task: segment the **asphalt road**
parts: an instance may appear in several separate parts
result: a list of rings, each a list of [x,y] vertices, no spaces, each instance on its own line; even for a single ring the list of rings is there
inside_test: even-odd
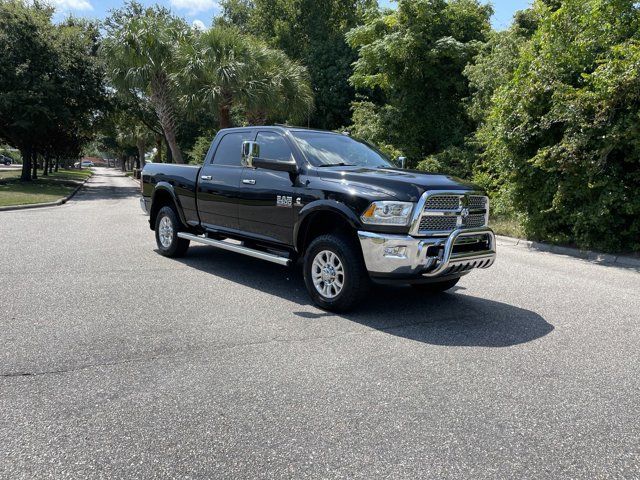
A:
[[[153,236],[139,207],[135,183],[115,172],[98,169],[98,175],[66,206],[0,214],[0,381],[0,478],[471,478],[640,478],[640,274],[636,271],[596,265],[577,259],[503,246],[493,268],[464,277],[454,293],[425,298],[408,288],[377,288],[358,312],[346,315],[330,315],[309,304],[299,272],[204,246],[193,246],[185,259],[171,260],[156,254]]]

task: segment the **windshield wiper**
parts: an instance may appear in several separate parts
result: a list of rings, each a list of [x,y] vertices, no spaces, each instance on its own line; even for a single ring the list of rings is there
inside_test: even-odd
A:
[[[318,166],[319,168],[326,167],[345,166],[358,166],[354,164],[349,164],[342,162],[338,163],[330,164],[323,164]]]

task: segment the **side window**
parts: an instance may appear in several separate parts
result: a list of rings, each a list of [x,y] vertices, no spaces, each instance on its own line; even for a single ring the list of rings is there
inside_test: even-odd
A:
[[[235,132],[224,135],[216,149],[214,157],[212,162],[214,165],[241,166],[241,151],[243,141],[251,140],[251,132]]]
[[[285,139],[280,134],[272,132],[259,132],[256,138],[256,142],[260,145],[260,157],[266,159],[288,161],[292,160],[292,153]]]

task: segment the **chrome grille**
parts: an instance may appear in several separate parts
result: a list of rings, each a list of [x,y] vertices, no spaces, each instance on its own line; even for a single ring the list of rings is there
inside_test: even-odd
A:
[[[469,196],[469,203],[468,207],[472,209],[485,209],[487,204],[487,197],[474,195],[473,196]]]
[[[457,216],[423,216],[420,222],[419,229],[421,231],[444,231],[453,230],[456,228],[457,220]]]
[[[426,198],[417,229],[417,234],[447,234],[458,228],[476,228],[486,226],[488,203],[487,197],[480,195],[469,195],[447,192],[442,194],[433,194]]]
[[[482,227],[485,226],[485,214],[471,214],[465,219],[463,219],[463,227],[470,228]]]
[[[460,195],[438,195],[428,198],[425,204],[425,210],[453,210],[459,208],[460,204]]]
[[[458,209],[461,205],[461,201],[462,195],[435,195],[428,198],[425,204],[424,210],[453,210]],[[483,196],[475,195],[468,196],[468,208],[475,209],[482,209],[486,208],[487,198]]]

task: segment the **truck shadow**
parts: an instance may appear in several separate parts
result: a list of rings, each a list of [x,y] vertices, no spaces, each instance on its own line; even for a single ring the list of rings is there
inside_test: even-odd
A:
[[[508,304],[463,294],[465,287],[456,287],[448,293],[433,295],[424,294],[406,286],[374,286],[370,296],[356,311],[342,314],[334,314],[320,310],[313,305],[307,295],[300,269],[280,267],[269,263],[205,246],[192,246],[186,257],[177,260],[188,266],[299,304],[301,308],[292,312],[302,320],[312,321],[337,316],[397,336],[434,345],[459,346],[506,347],[525,343],[544,337],[555,328],[537,313]]]

